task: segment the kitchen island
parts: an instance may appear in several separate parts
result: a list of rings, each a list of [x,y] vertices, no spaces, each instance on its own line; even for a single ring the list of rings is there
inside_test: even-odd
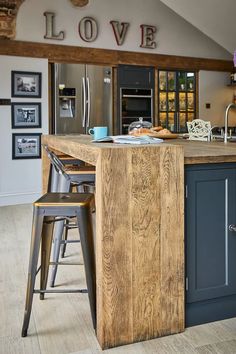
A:
[[[91,136],[43,136],[42,142],[52,149],[65,153],[96,166],[96,261],[97,283],[97,337],[102,349],[107,348],[180,332],[184,330],[184,170],[184,156],[182,146],[162,144],[140,146],[128,145],[117,145],[109,143],[91,143]],[[44,190],[46,190],[49,166],[49,162],[43,148],[43,168]]]
[[[187,141],[180,139],[157,145],[134,146],[130,145],[117,145],[108,143],[98,144],[91,143],[91,136],[43,136],[43,143],[54,149],[70,155],[96,166],[96,256],[97,278],[97,337],[102,349],[180,332],[185,329],[185,295],[184,216],[184,167],[201,164],[210,165],[236,162],[236,144],[225,145],[221,142],[209,142]],[[45,154],[43,154],[43,165],[44,187],[46,187],[49,163]]]

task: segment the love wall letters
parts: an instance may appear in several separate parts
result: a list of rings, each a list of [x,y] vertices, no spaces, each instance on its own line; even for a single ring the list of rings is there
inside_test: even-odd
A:
[[[79,36],[83,41],[87,42],[91,42],[95,41],[98,36],[99,31],[97,22],[94,18],[90,17],[84,17],[79,21],[78,26],[78,32]],[[156,45],[155,36],[157,30],[156,26],[142,24],[140,25],[141,33],[141,40],[140,47],[142,48],[155,49],[157,44]],[[44,15],[46,19],[46,33],[44,37],[45,39],[58,40],[65,40],[65,32],[63,31],[55,32],[54,27],[55,13],[51,12],[45,12]],[[115,40],[118,46],[121,46],[125,41],[130,24],[126,22],[121,22],[112,20],[110,22],[114,35]]]

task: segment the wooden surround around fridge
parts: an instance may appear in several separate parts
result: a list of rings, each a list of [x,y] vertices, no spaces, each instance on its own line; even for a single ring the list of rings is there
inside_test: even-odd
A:
[[[184,160],[183,147],[164,143],[159,145],[138,146],[130,145],[118,145],[107,143],[93,144],[90,136],[55,136],[49,135],[42,138],[43,144],[47,144],[50,148],[70,155],[96,166],[96,258],[97,280],[97,337],[100,344],[103,349],[180,332],[184,330],[184,191]],[[44,189],[46,191],[49,162],[43,151],[43,167]]]

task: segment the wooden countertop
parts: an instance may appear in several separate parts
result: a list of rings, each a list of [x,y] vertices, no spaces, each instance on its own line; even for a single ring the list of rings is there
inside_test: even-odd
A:
[[[225,145],[223,141],[215,141],[209,142],[197,141],[181,139],[174,139],[172,140],[168,140],[168,143],[183,146],[184,150],[184,163],[187,164],[215,163],[236,162],[236,143],[231,143],[229,142]]]
[[[183,139],[170,139],[165,141],[165,145],[169,144],[180,145],[184,147],[184,163],[187,164],[214,163],[236,162],[236,142],[224,144],[223,142],[214,142],[191,141]],[[50,144],[51,147],[63,151],[71,156],[75,156],[75,152],[80,154],[79,158],[84,161],[93,165],[96,165],[97,160],[100,150],[106,148],[110,148],[114,149],[121,148],[141,148],[144,146],[130,145],[123,145],[108,143],[95,143],[91,144],[91,136],[83,135],[49,135],[44,137],[44,141]],[[83,149],[78,149],[81,143],[83,145]],[[157,147],[157,145],[152,145],[153,147]],[[87,144],[87,150],[85,147]]]
[[[99,148],[98,144],[91,144],[91,140],[92,140],[91,136],[85,135],[43,135],[42,139],[42,143],[48,145],[52,148],[56,150],[61,151],[71,156],[75,156],[79,159],[96,166],[97,159],[99,154]]]
[[[153,149],[158,149],[164,147],[173,146],[169,144],[169,140],[162,144],[139,145],[131,144],[116,144],[105,142],[107,143],[91,143],[92,139],[91,135],[84,135],[43,135],[42,142],[44,144],[50,145],[51,148],[60,151],[62,151],[67,154],[75,157],[93,165],[96,165],[100,152],[109,149],[120,149],[142,149],[146,147]]]

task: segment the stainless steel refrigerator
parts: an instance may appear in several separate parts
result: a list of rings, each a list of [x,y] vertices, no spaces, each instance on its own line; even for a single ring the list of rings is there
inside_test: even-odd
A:
[[[96,126],[108,126],[108,134],[113,134],[112,113],[112,68],[103,66],[79,64],[58,64],[53,64],[53,111],[54,119],[52,132],[56,134],[77,134],[75,133],[87,134],[89,128]]]

